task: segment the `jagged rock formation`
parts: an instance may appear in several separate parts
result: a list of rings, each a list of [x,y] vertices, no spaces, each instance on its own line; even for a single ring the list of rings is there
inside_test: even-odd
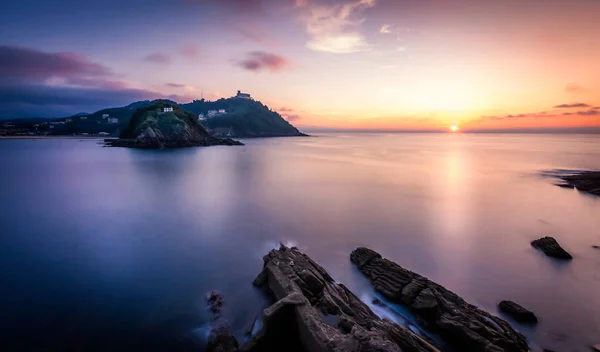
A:
[[[504,313],[512,318],[517,321],[523,323],[533,324],[538,322],[538,320],[534,313],[524,308],[518,304],[514,302],[510,301],[501,301],[498,305],[499,309]]]
[[[560,259],[565,259],[569,260],[573,258],[567,251],[562,248],[556,240],[552,237],[545,237],[532,241],[531,244],[534,248],[540,249],[548,256]]]
[[[454,293],[420,275],[403,268],[394,262],[382,258],[380,254],[367,248],[358,248],[351,253],[351,261],[358,266],[359,270],[370,279],[375,289],[388,299],[393,302],[405,305],[427,327],[433,331],[439,333],[456,351],[513,352],[524,352],[529,350],[525,337],[513,329],[507,322],[484,311],[466,302]]]
[[[324,269],[296,248],[288,248],[282,245],[279,250],[274,250],[264,257],[264,268],[253,284],[262,288],[277,301],[263,312],[263,328],[247,343],[240,347],[239,351],[294,351],[327,352],[440,352],[432,344],[406,328],[387,320],[382,320],[376,315],[357,297],[343,285],[335,282]],[[238,351],[233,349],[213,349],[209,351]]]
[[[228,138],[217,138],[209,134],[194,115],[181,109],[175,105],[158,102],[151,105],[138,109],[134,114],[127,126],[121,134],[119,139],[105,141],[107,146],[149,149],[166,148],[174,148],[217,145],[241,145],[243,144]]]

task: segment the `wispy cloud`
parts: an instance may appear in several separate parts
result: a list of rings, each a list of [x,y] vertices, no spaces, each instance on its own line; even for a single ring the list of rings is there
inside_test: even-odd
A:
[[[283,113],[287,113],[295,111],[293,109],[284,107],[281,107],[278,111]]]
[[[287,115],[286,119],[288,120],[286,121],[292,122],[296,121],[302,118],[300,117],[302,116],[296,115]]]
[[[165,86],[173,88],[183,88],[187,86],[184,84],[170,83],[166,83]]]
[[[565,91],[569,93],[583,93],[588,91],[589,89],[578,84],[578,83],[573,82],[568,84],[567,84],[565,88]]]
[[[144,61],[149,63],[158,64],[169,64],[172,60],[170,56],[164,53],[160,53],[158,52],[156,53],[152,53],[144,57]]]
[[[259,71],[266,70],[276,72],[283,70],[289,64],[288,60],[284,57],[279,55],[266,52],[262,51],[255,51],[247,54],[246,58],[238,62],[239,66],[247,70],[254,71]]]
[[[302,20],[303,20],[310,40],[305,45],[312,50],[342,54],[343,53],[352,53],[364,50],[368,45],[366,39],[357,28],[364,22],[364,17],[360,17],[364,10],[375,6],[377,0],[356,0],[351,2],[347,2],[340,4],[327,4],[313,3],[309,1],[296,1],[296,6],[305,10]]]
[[[189,60],[194,61],[195,61],[201,58],[202,51],[200,47],[198,45],[192,44],[188,44],[180,48],[180,52],[183,57]]]
[[[586,108],[590,107],[590,105],[583,103],[574,103],[570,104],[562,104],[554,106],[554,108]]]
[[[386,24],[382,25],[379,32],[382,34],[390,34],[391,32],[390,25]]]
[[[580,111],[574,112],[568,112],[562,114],[565,116],[573,115],[586,116],[593,116],[600,115],[600,111],[593,109],[591,110]]]

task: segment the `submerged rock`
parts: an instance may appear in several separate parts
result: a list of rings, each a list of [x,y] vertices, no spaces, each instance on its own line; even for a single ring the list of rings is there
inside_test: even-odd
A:
[[[370,279],[375,289],[389,300],[393,302],[406,305],[416,317],[434,331],[439,333],[451,346],[455,350],[459,351],[512,352],[525,352],[529,350],[525,337],[516,331],[505,321],[471,305],[454,293],[420,275],[403,268],[397,264],[382,257],[379,253],[367,248],[358,248],[351,253],[351,261],[358,266],[359,270]]]
[[[527,323],[532,324],[538,322],[538,320],[534,313],[526,309],[514,302],[510,301],[502,301],[497,305],[501,311],[509,316],[515,320],[522,323]]]
[[[569,259],[569,260],[573,258],[567,251],[563,249],[553,237],[547,237],[549,236],[532,241],[531,244],[534,248],[540,249],[548,256],[560,259]]]

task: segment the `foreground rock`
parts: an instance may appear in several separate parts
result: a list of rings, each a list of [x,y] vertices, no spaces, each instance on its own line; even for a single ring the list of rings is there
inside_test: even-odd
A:
[[[180,148],[189,147],[219,145],[244,145],[240,142],[227,138],[217,138],[208,133],[206,129],[200,124],[196,116],[189,112],[181,109],[176,105],[157,102],[151,105],[138,109],[134,114],[126,128],[122,132],[119,139],[105,139],[105,145],[111,147],[122,147],[146,149]]]
[[[531,244],[534,248],[540,249],[548,256],[560,259],[565,259],[569,260],[573,258],[567,251],[562,248],[554,238],[550,237],[545,237],[532,241]]]
[[[239,351],[296,351],[321,352],[440,352],[431,343],[418,336],[408,329],[390,321],[381,319],[365,304],[342,284],[335,283],[324,269],[299,250],[283,246],[278,250],[274,250],[264,257],[264,268],[253,284],[263,289],[277,301],[263,311],[263,327],[249,342],[239,347]],[[221,350],[213,348],[209,351],[234,351],[224,346]]]
[[[572,188],[576,188],[581,191],[586,192],[600,197],[600,171],[577,171],[570,175],[562,175],[558,177],[564,182],[557,186]]]
[[[514,302],[510,301],[502,301],[497,305],[501,311],[520,323],[524,323],[533,324],[538,322],[538,320],[534,313],[526,309]]]
[[[210,333],[208,339],[208,343],[206,347],[206,352],[234,352],[238,351],[238,343],[231,333],[228,326],[227,322],[223,316],[221,311],[224,304],[224,299],[218,292],[212,292],[208,297],[208,308],[212,314],[210,322]]]
[[[456,351],[514,352],[529,351],[525,337],[516,331],[505,321],[469,304],[454,293],[418,274],[412,272],[386,259],[376,252],[367,248],[358,248],[352,252],[351,257],[352,262],[357,265],[360,271],[370,279],[375,289],[392,302],[406,305],[421,322],[433,331],[438,332]]]

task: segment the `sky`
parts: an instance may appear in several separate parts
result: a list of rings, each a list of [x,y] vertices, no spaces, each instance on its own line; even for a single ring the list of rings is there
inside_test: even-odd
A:
[[[141,0],[3,0],[0,4],[0,118],[31,117],[57,117],[109,107],[122,106],[137,100],[167,98],[183,103],[203,97],[210,100],[233,96],[238,90],[249,93],[300,128],[383,130],[444,130],[456,124],[461,131],[476,130],[549,129],[600,127],[600,0]]]

